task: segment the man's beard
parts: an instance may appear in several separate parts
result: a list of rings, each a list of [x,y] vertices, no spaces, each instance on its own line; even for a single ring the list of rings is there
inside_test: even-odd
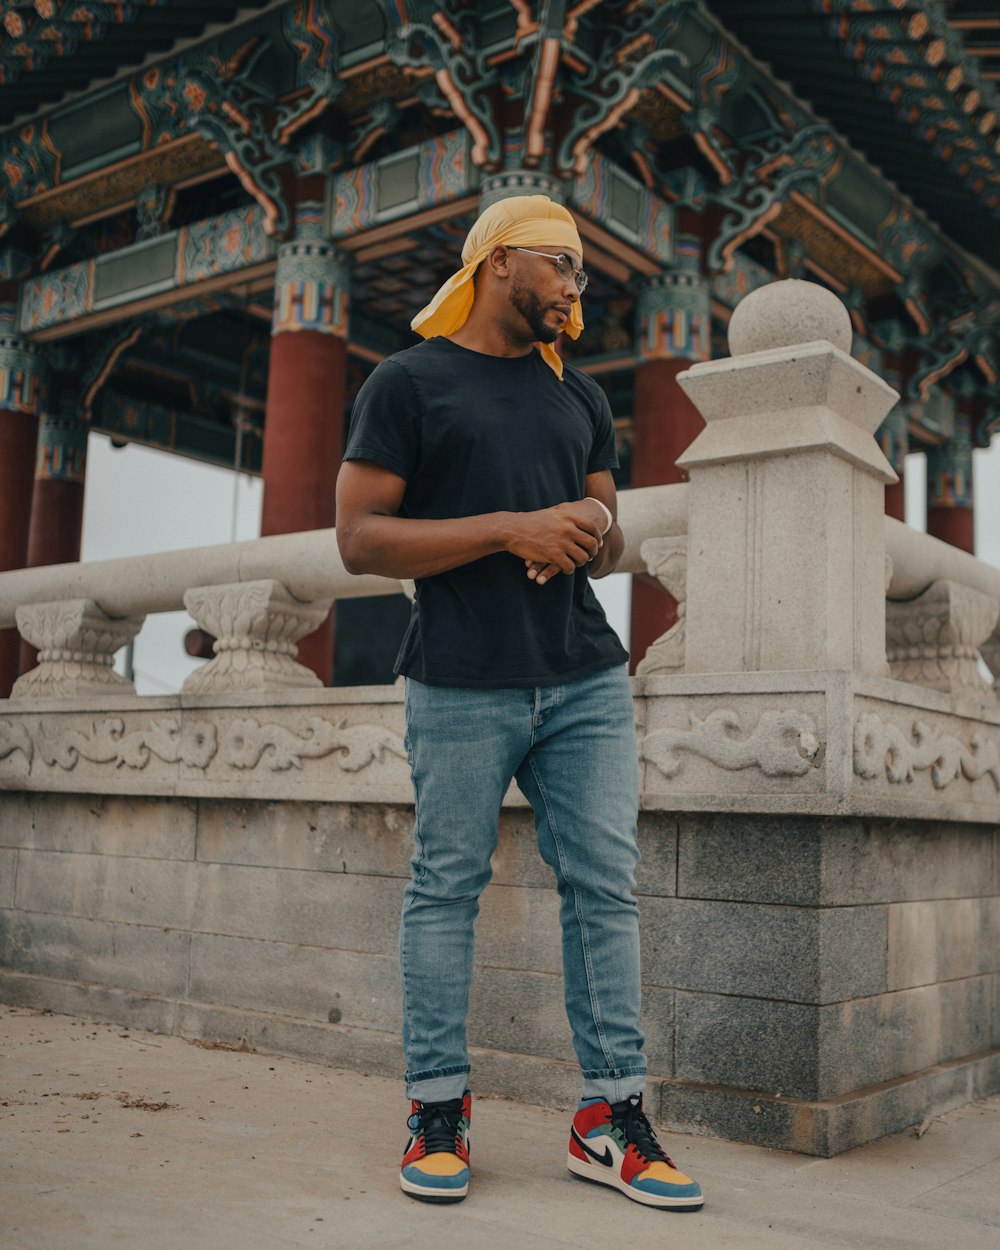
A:
[[[544,343],[553,343],[558,338],[560,331],[547,324],[545,318],[550,306],[544,305],[537,295],[526,287],[514,284],[510,296],[511,304],[527,323],[535,340]]]

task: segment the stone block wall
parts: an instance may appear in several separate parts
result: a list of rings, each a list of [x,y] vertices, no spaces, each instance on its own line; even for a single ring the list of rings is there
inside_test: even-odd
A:
[[[804,816],[645,813],[640,824],[640,882],[650,1109],[671,1127],[827,1155],[920,1120],[926,1115],[1000,1089],[1000,826]],[[408,871],[412,810],[403,805],[84,795],[0,793],[0,996],[7,1000],[200,1038],[222,1039],[391,1075],[401,1072],[396,948],[400,899]],[[530,813],[505,809],[493,876],[477,929],[477,974],[470,1023],[475,1090],[563,1105],[576,1101],[578,1081],[562,1000],[557,897],[536,849]]]

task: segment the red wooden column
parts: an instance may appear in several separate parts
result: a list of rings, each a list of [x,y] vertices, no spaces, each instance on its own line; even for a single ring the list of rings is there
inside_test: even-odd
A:
[[[710,358],[710,300],[708,283],[702,273],[700,240],[694,235],[681,235],[677,239],[673,269],[644,281],[637,303],[636,356],[633,415],[632,485],[637,487],[686,481],[686,475],[675,463],[705,425],[702,418],[675,379],[694,362]],[[645,575],[633,578],[630,642],[630,668],[633,673],[650,645],[676,621],[676,602],[659,584]]]
[[[0,332],[0,572],[24,567],[27,563],[29,530],[37,444],[41,383],[41,358],[36,348],[30,342]],[[0,698],[7,698],[18,675],[20,640],[15,629],[0,631]]]
[[[332,527],[335,523],[335,483],[343,451],[349,285],[348,259],[321,236],[319,226],[305,212],[300,214],[297,240],[279,247],[264,434],[262,535],[268,535]],[[333,669],[333,613],[321,627],[299,643],[299,660],[329,685]]]
[[[66,373],[59,373],[50,384],[46,409],[39,424],[26,567],[33,567],[76,562],[80,560],[88,434],[89,430],[79,411],[79,394],[75,378]],[[20,665],[22,674],[35,666],[37,652],[28,643],[21,642]]]
[[[883,422],[876,434],[883,452],[898,476],[898,483],[885,485],[885,514],[905,522],[905,458],[909,450],[909,438],[907,414],[908,404],[902,397]],[[903,395],[904,364],[902,351],[885,348],[882,354],[881,376],[898,394]]]
[[[927,451],[927,533],[970,553],[974,553],[973,449],[971,431],[971,418],[965,401],[960,400],[956,411],[954,432],[946,442]]]

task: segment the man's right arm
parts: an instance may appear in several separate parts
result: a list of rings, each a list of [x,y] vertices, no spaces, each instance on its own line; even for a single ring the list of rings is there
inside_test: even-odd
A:
[[[398,516],[407,481],[383,466],[367,460],[349,460],[342,465],[337,480],[337,535],[341,556],[348,571],[401,579],[426,578],[499,552],[509,552],[526,560],[555,564],[568,574],[592,559],[601,546],[601,526],[590,509],[577,502],[526,513],[502,512],[440,520],[402,518]]]

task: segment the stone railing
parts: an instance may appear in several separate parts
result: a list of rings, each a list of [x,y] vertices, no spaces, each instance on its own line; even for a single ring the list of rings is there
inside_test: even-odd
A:
[[[12,699],[47,697],[68,698],[135,693],[131,683],[113,671],[114,654],[138,634],[148,614],[187,609],[199,627],[216,639],[214,658],[191,674],[182,687],[185,693],[272,691],[320,686],[319,678],[296,661],[297,641],[320,625],[335,600],[410,592],[408,583],[372,576],[356,576],[346,572],[338,550],[334,529],[269,537],[248,542],[92,563],[42,567],[0,574],[0,629],[15,627],[39,652],[39,666],[17,680]],[[641,488],[621,495],[620,519],[628,539],[621,566],[627,572],[645,571],[646,542],[684,542],[687,486]]]
[[[679,379],[708,423],[682,459],[690,483],[622,492],[619,515],[628,543],[621,568],[654,575],[679,601],[679,622],[648,650],[635,681],[647,800],[663,805],[811,810],[937,810],[979,812],[1000,793],[1000,702],[979,661],[1000,677],[1000,570],[883,516],[883,485],[895,478],[872,435],[898,396],[879,378],[850,356],[850,320],[842,303],[816,284],[791,282],[765,287],[742,302],[730,325],[731,358],[696,365]],[[82,713],[105,744],[85,748],[129,771],[113,741],[155,705],[189,708],[193,698],[230,705],[287,704],[295,692],[308,704],[400,701],[390,690],[321,691],[317,677],[296,661],[298,640],[317,627],[337,599],[399,592],[400,582],[345,572],[332,529],[132,559],[0,573],[0,629],[14,625],[39,652],[37,667],[19,679],[0,719],[0,787],[17,782],[14,752],[42,761],[58,725]],[[138,700],[130,683],[113,671],[114,653],[138,633],[147,614],[184,608],[215,641],[215,657],[191,674],[178,697]],[[131,749],[147,762],[157,733],[169,736],[160,760],[175,769],[182,717],[164,720]],[[294,763],[342,750],[336,721],[317,721]],[[260,733],[266,759],[293,756],[266,746],[269,736],[294,733],[292,723]],[[216,741],[222,726],[202,719],[194,737]],[[94,711],[120,705],[120,714],[94,721]]]
[[[187,609],[196,623],[219,641],[215,658],[188,677],[184,692],[276,690],[319,686],[318,678],[295,661],[297,641],[321,622],[335,600],[393,594],[410,590],[406,582],[348,574],[340,558],[333,529],[149,556],[20,570],[0,574],[0,628],[18,627],[23,637],[39,649],[39,666],[18,680],[12,698],[72,698],[135,693],[131,683],[113,671],[115,653],[137,635],[148,615]],[[981,658],[1000,682],[1000,570],[890,518],[884,518],[887,582],[887,656],[892,677],[937,689],[985,693],[977,662]],[[644,676],[686,671],[685,622],[687,591],[687,485],[638,488],[619,495],[619,514],[628,541],[618,571],[650,574],[678,601],[680,622],[653,645],[638,670]]]

